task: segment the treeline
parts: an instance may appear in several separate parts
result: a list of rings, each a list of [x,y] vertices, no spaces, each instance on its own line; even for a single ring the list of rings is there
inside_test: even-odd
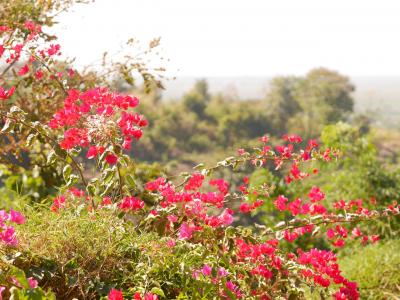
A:
[[[168,161],[172,159],[181,161],[190,160],[195,155],[207,154],[208,158],[212,153],[222,152],[237,145],[243,145],[266,133],[274,137],[279,137],[287,132],[302,135],[306,139],[318,137],[325,125],[350,120],[353,112],[354,101],[352,94],[355,88],[348,77],[324,68],[312,69],[306,76],[283,76],[274,78],[271,82],[269,91],[263,100],[253,100],[237,101],[229,96],[218,94],[210,95],[207,80],[198,80],[190,91],[177,101],[162,101],[159,93],[155,92],[141,97],[141,109],[150,122],[143,139],[136,146],[132,154],[143,160],[151,162],[158,161]]]

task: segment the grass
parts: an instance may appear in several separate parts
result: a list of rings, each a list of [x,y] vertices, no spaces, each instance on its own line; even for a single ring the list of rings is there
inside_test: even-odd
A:
[[[400,240],[389,240],[380,242],[376,244],[363,247],[356,248],[349,254],[339,260],[340,265],[343,271],[343,275],[351,281],[356,281],[359,286],[361,299],[400,299]]]

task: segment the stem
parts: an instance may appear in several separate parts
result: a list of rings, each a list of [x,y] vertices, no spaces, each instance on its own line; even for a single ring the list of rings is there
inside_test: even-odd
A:
[[[120,170],[119,163],[118,162],[116,166],[117,168],[118,178],[119,184],[120,196],[122,199],[123,193],[123,181]]]
[[[0,76],[0,79],[4,80],[3,78],[4,76],[11,68],[17,61],[17,59],[14,59],[3,71]]]
[[[367,222],[386,217],[390,217],[390,215],[386,215],[381,214],[368,218],[361,216],[359,217],[361,218],[356,218],[349,220],[344,219],[330,220],[325,220],[313,223],[302,224],[293,226],[288,226],[288,227],[276,230],[273,230],[270,228],[268,229],[272,230],[269,234],[275,234],[275,233],[290,229],[294,229],[303,227],[309,225],[317,226],[323,224],[327,225],[328,224],[344,223],[363,222]]]

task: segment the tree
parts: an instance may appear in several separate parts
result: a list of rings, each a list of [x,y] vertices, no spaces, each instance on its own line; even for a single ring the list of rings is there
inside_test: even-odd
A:
[[[334,71],[323,68],[318,68],[310,71],[305,77],[278,77],[272,80],[271,87],[266,100],[269,117],[277,129],[277,134],[280,135],[285,132],[293,130],[309,138],[316,137],[319,133],[325,124],[332,124],[342,120],[346,120],[351,112],[353,111],[354,101],[351,94],[354,90],[354,86],[350,82],[348,78]]]
[[[267,95],[266,102],[267,104],[266,109],[268,116],[269,121],[271,122],[274,129],[274,134],[281,135],[288,132],[288,121],[301,110],[300,105],[295,97],[296,90],[302,79],[298,77],[291,76],[287,77],[282,76],[272,79],[270,85],[270,89]]]
[[[192,111],[197,114],[201,118],[205,117],[204,112],[210,100],[210,96],[208,92],[208,86],[207,81],[203,79],[204,80],[198,80],[195,84],[192,90],[187,93],[187,94],[183,96],[183,103],[184,107],[190,111]]]

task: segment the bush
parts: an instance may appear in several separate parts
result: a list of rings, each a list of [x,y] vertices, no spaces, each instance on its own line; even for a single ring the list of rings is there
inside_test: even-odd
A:
[[[342,269],[345,277],[351,280],[358,282],[360,289],[360,297],[363,299],[398,299],[400,296],[400,288],[399,284],[400,280],[400,240],[391,240],[383,243],[372,245],[362,248],[356,248],[345,255],[339,260]]]

